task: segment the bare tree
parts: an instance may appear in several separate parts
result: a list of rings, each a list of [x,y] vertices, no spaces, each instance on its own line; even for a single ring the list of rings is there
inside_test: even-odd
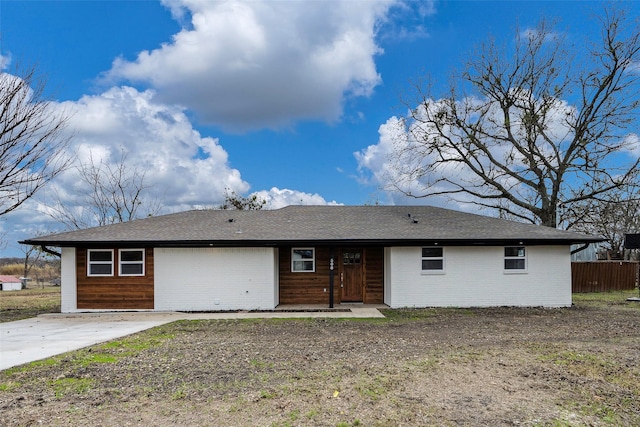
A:
[[[127,164],[126,155],[123,151],[118,162],[114,164],[110,164],[103,161],[95,161],[92,156],[87,162],[76,167],[79,185],[74,203],[65,202],[60,194],[56,192],[54,204],[50,208],[50,216],[72,229],[78,229],[95,226],[124,222],[143,217],[157,214],[161,208],[161,200],[148,197],[146,193],[151,186],[146,182],[146,173],[141,166]]]
[[[230,192],[227,188],[225,191],[225,198],[224,202],[220,207],[220,209],[239,210],[260,210],[267,204],[266,200],[260,198],[255,194],[246,197],[238,195],[234,190]]]
[[[69,157],[66,151],[71,138],[64,132],[69,117],[63,112],[56,111],[45,98],[46,80],[37,74],[36,66],[24,70],[17,68],[14,75],[0,72],[0,216],[16,209],[68,166]]]
[[[633,183],[640,159],[630,154],[638,136],[624,134],[626,128],[635,118],[640,102],[638,87],[640,55],[640,28],[625,17],[623,11],[605,10],[600,18],[601,39],[598,43],[569,46],[564,37],[544,20],[533,30],[517,32],[514,48],[499,46],[494,39],[482,45],[460,74],[455,74],[443,96],[435,97],[430,85],[416,84],[420,106],[401,122],[392,158],[395,165],[393,187],[414,197],[442,196],[494,210],[503,216],[554,227],[564,220],[558,217],[558,206],[568,207],[589,200],[607,201],[612,190]]]
[[[20,248],[24,254],[23,263],[23,278],[27,279],[32,269],[32,267],[38,263],[44,254],[44,252],[40,250],[40,248],[36,246],[20,244]],[[22,285],[22,289],[26,289],[26,279]]]
[[[631,192],[624,188],[619,188],[610,194],[610,198],[606,202],[591,200],[574,206],[572,211],[566,214],[568,218],[574,218],[576,230],[597,234],[605,238],[604,249],[626,258],[632,254],[630,250],[625,251],[624,246],[625,234],[640,233],[640,190]]]

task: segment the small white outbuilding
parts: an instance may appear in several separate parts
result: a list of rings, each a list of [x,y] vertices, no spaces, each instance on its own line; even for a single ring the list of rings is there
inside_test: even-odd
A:
[[[0,275],[0,290],[5,291],[18,290],[22,290],[22,281],[14,276]]]

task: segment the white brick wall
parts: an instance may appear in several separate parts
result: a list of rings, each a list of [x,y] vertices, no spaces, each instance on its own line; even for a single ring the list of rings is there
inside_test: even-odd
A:
[[[155,248],[154,252],[155,268],[155,310],[162,311],[180,310],[185,311],[232,310],[243,309],[273,309],[277,304],[276,273],[276,250],[272,248]]]
[[[504,252],[503,247],[445,247],[445,274],[423,274],[421,270],[421,247],[392,247],[385,250],[386,266],[385,303],[392,307],[421,307],[444,306],[466,307],[475,306],[535,306],[558,307],[571,305],[571,271],[569,246],[526,246],[528,268],[526,273],[505,273],[503,268]]]
[[[558,307],[571,305],[571,279],[570,250],[568,246],[528,246],[527,251],[528,272],[520,274],[505,274],[503,267],[503,247],[445,247],[445,274],[424,275],[421,271],[421,247],[385,247],[385,303],[394,308],[448,306],[460,307],[483,306],[537,306]],[[156,248],[154,252],[155,266],[155,310],[164,311],[183,310],[187,311],[257,309],[274,309],[278,303],[278,270],[277,250],[270,248]],[[62,248],[62,269],[61,312],[77,312],[76,283],[76,249]]]

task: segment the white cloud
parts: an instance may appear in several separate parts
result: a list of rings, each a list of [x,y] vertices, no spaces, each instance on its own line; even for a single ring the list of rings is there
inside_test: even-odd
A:
[[[291,205],[340,205],[335,201],[327,202],[323,197],[316,193],[312,194],[290,189],[281,189],[274,187],[268,191],[264,190],[251,193],[262,200],[266,200],[266,208],[271,209],[277,209]]]
[[[226,187],[241,193],[249,189],[248,184],[241,179],[239,172],[228,165],[228,155],[215,138],[201,136],[192,126],[182,108],[157,102],[155,92],[150,90],[142,92],[130,87],[114,87],[99,95],[84,96],[78,101],[61,103],[60,107],[74,112],[68,127],[76,133],[73,141],[79,162],[86,162],[90,156],[96,161],[114,164],[119,161],[122,153],[126,153],[126,162],[145,169],[151,195],[166,200],[168,210],[184,209],[194,205],[218,203],[222,200]],[[71,170],[64,174],[57,183],[59,187],[67,189],[74,188],[75,173]]]
[[[427,203],[431,205],[454,207],[452,202],[443,197],[434,197],[426,200],[405,195],[399,189],[418,196],[423,189],[419,181],[405,180],[402,176],[402,172],[407,165],[400,165],[399,160],[394,154],[396,150],[400,150],[414,143],[406,129],[404,120],[394,116],[389,119],[379,127],[379,139],[377,144],[371,145],[361,151],[354,153],[357,162],[361,183],[379,187],[381,191],[382,203],[394,205],[410,205]],[[455,207],[461,207],[457,203]]]
[[[435,194],[459,189],[448,181],[455,182],[479,192],[491,190],[476,174],[454,161],[437,162],[437,152],[429,150],[421,141],[438,133],[429,124],[414,120],[409,112],[406,118],[392,117],[380,126],[378,142],[354,154],[362,180],[368,184],[376,185],[386,192],[392,203],[398,204],[410,201],[477,211],[478,207],[472,204],[473,197],[464,193],[458,193],[452,196],[454,200],[446,195],[423,197],[428,194]],[[575,112],[575,108],[561,100],[557,100],[548,114],[546,122],[546,134],[562,147],[572,139],[572,133],[566,122]],[[486,143],[494,157],[518,170],[527,171],[526,159],[508,144],[501,144],[498,140],[488,139]],[[488,173],[495,173],[494,178],[520,197],[528,197],[530,189],[522,185],[518,181],[490,166],[488,159],[479,158]],[[496,134],[501,134],[503,116],[499,108],[494,105],[485,111],[485,130],[489,129]],[[477,106],[486,101],[470,97],[457,102],[457,110],[469,112],[469,120],[476,120]],[[553,149],[541,136],[537,144],[538,150],[548,155],[549,162],[554,163]],[[459,159],[462,154],[451,148],[441,147],[443,157],[450,159]],[[462,143],[465,136],[445,127],[444,132],[453,140]],[[441,108],[446,108],[442,101],[429,100],[432,117]],[[427,117],[427,112],[424,106],[418,106],[413,115]],[[514,121],[513,133],[518,137],[524,137],[521,130]],[[418,198],[407,198],[406,194],[410,194]],[[528,99],[528,94],[522,93],[523,97]]]
[[[626,151],[630,153],[633,157],[640,157],[640,136],[635,133],[630,133],[624,137],[624,141],[623,143],[626,148]]]
[[[192,0],[165,0],[164,5],[169,6],[175,19],[183,20],[187,10],[191,17],[191,25],[173,36],[172,41],[154,50],[141,52],[133,62],[119,57],[103,77],[108,82],[126,80],[149,84],[158,91],[158,99],[166,103],[183,105],[195,111],[201,120],[232,130],[287,127],[297,120],[306,119],[339,120],[346,96],[368,96],[381,81],[374,62],[374,57],[382,52],[375,42],[376,25],[385,15],[394,2],[390,0],[326,2],[259,2]]]
[[[428,0],[414,1],[408,0],[398,2],[396,5],[381,22],[379,30],[380,36],[386,40],[399,41],[414,41],[419,39],[431,37],[425,24],[425,19],[437,13],[436,2],[433,0]]]
[[[142,92],[130,87],[114,87],[98,95],[84,96],[78,100],[52,104],[52,107],[72,113],[69,120],[68,132],[74,133],[71,148],[75,167],[91,159],[113,166],[120,161],[122,154],[126,153],[126,163],[130,168],[137,167],[146,172],[146,184],[150,186],[147,199],[162,200],[163,206],[161,213],[185,210],[198,206],[216,206],[223,202],[225,189],[230,189],[241,194],[249,189],[249,184],[242,180],[239,171],[229,166],[227,153],[220,145],[217,139],[203,136],[193,128],[182,108],[159,103],[153,91],[149,90]],[[80,195],[84,184],[78,178],[77,171],[71,168],[60,175],[32,199],[28,200],[21,208],[1,218],[0,229],[8,232],[9,249],[15,249],[17,240],[33,236],[38,232],[59,230],[61,225],[52,220],[47,214],[57,194],[67,209],[82,210]]]
[[[0,71],[6,70],[10,65],[12,60],[11,54],[3,55],[0,53]]]
[[[193,128],[182,108],[157,102],[155,92],[151,90],[142,92],[130,87],[114,87],[101,94],[83,97],[78,100],[52,104],[53,108],[71,112],[68,131],[75,133],[72,141],[73,167],[91,160],[114,166],[120,161],[122,154],[126,153],[126,164],[131,167],[138,167],[146,172],[146,183],[151,186],[148,190],[148,199],[163,199],[163,207],[160,213],[174,212],[196,208],[221,206],[226,189],[242,195],[249,190],[249,185],[241,179],[240,172],[229,166],[228,155],[216,138],[205,137]],[[48,215],[56,197],[60,198],[66,208],[80,213],[83,207],[79,196],[85,184],[78,179],[77,171],[72,168],[64,172],[19,209],[0,218],[0,234],[5,233],[4,240],[9,242],[8,253],[19,255],[17,241],[42,233],[50,233],[61,230],[61,226]],[[274,188],[255,193],[268,202],[268,208],[275,209],[291,204],[323,205],[338,204],[334,201],[327,202],[322,196],[289,189]]]

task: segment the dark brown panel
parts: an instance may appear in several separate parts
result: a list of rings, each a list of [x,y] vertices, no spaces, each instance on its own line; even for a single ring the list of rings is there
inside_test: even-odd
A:
[[[279,304],[329,304],[329,280],[330,272],[329,267],[330,251],[329,247],[316,247],[316,269],[314,273],[291,272],[291,247],[280,247],[279,252]],[[363,299],[364,303],[381,304],[384,300],[384,281],[383,277],[384,261],[384,249],[380,247],[361,248],[363,256],[362,275],[364,283],[363,292]],[[334,292],[334,304],[341,303],[340,275],[343,271],[343,261],[342,257],[343,249],[335,247],[334,252],[335,265]],[[296,246],[297,247],[313,247],[313,244]]]
[[[618,290],[633,290],[637,285],[640,263],[627,261],[597,261],[595,262],[572,262],[571,266],[572,274],[572,292],[576,293],[589,292],[602,292]]]
[[[280,304],[329,304],[329,276],[330,270],[329,263],[330,255],[329,248],[319,247],[315,248],[315,272],[291,272],[291,247],[283,247],[279,249],[279,265],[280,275],[279,280],[280,292]],[[336,291],[334,295],[334,303],[339,303],[339,292],[337,288],[340,279],[336,278]],[[314,247],[311,245],[304,247]]]
[[[369,247],[365,249],[365,272],[364,270],[365,283],[364,302],[370,304],[380,304],[384,303],[384,248],[380,247]]]
[[[83,248],[77,248],[76,253],[77,265],[77,309],[154,309],[154,261],[152,248],[145,248],[145,276],[118,276],[118,248],[100,248],[102,249],[114,249],[114,276],[106,277],[87,277],[87,250]]]

